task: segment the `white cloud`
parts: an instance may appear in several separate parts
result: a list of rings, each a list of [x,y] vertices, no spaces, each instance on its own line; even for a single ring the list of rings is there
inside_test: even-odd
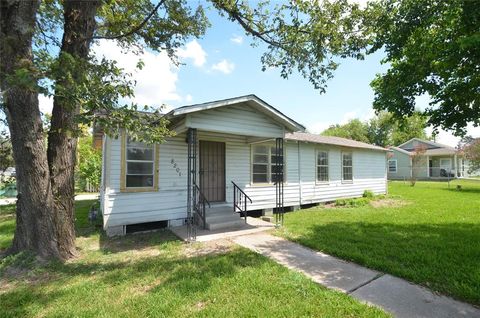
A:
[[[244,39],[243,38],[243,37],[238,35],[234,35],[230,40],[232,42],[236,44],[240,45],[242,44]]]
[[[192,102],[193,98],[190,94],[187,94],[185,97],[185,101],[188,102]]]
[[[438,133],[435,138],[435,141],[439,143],[445,144],[454,147],[456,147],[461,138],[459,137],[454,136],[450,131],[447,131],[440,129]],[[480,127],[474,127],[471,124],[467,126],[467,135],[471,135],[471,136],[476,138],[480,138]],[[433,128],[429,127],[427,129],[427,133],[431,135],[432,129]]]
[[[44,95],[43,94],[39,94],[38,96],[39,102],[39,107],[40,111],[44,114],[50,114],[52,113],[53,105],[53,97]]]
[[[229,74],[234,71],[235,65],[235,64],[226,60],[227,59],[223,59],[223,60],[216,64],[212,65],[212,70],[220,71],[221,72],[225,74]]]
[[[357,111],[351,111],[344,114],[342,120],[340,122],[341,125],[347,124],[350,120],[358,118],[357,113]]]
[[[207,54],[203,49],[201,45],[195,40],[192,40],[192,41],[186,44],[184,49],[182,48],[178,49],[177,53],[180,58],[193,60],[193,64],[198,67],[199,67],[203,66],[206,62],[206,58]]]
[[[159,107],[169,101],[182,101],[183,99],[177,91],[178,73],[178,68],[173,64],[168,56],[165,52],[155,53],[145,51],[138,56],[132,53],[123,53],[114,41],[102,41],[92,49],[97,57],[105,56],[107,59],[116,60],[119,67],[123,68],[125,72],[132,74],[132,79],[136,81],[135,96],[131,101],[139,104]],[[195,57],[192,52],[199,51],[195,43],[192,47],[191,42],[182,50],[184,56],[194,59],[194,63],[202,63],[200,55]],[[144,66],[141,71],[135,68],[139,60],[144,61]],[[162,110],[167,112],[172,106],[168,106]]]
[[[332,123],[322,122],[315,122],[306,126],[308,132],[312,133],[313,134],[319,134],[328,128],[331,124]]]

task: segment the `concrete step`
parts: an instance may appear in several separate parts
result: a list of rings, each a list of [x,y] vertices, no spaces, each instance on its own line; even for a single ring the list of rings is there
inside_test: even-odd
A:
[[[208,223],[207,221],[207,229],[210,230],[216,230],[228,228],[233,228],[240,227],[246,224],[244,219],[237,218],[239,219],[229,221],[214,223]]]
[[[209,223],[216,223],[233,220],[237,220],[239,218],[239,214],[228,213],[224,213],[222,214],[215,214],[211,215],[207,214],[206,217],[206,222]]]

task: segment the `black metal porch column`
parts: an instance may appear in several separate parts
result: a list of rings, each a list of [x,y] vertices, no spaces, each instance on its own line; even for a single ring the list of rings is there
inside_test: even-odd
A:
[[[284,142],[283,138],[276,138],[275,156],[274,169],[274,174],[273,175],[276,188],[276,207],[274,212],[276,217],[276,226],[280,226],[283,225],[284,219],[284,157]]]
[[[187,170],[187,221],[187,236],[189,241],[196,241],[196,225],[194,211],[194,206],[196,203],[195,201],[197,196],[196,189],[196,171],[197,163],[196,165],[197,141],[197,129],[189,128],[187,132],[188,157]]]

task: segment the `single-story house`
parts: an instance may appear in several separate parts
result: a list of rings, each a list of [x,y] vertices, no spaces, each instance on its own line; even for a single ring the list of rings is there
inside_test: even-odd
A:
[[[413,176],[422,180],[448,179],[460,177],[469,177],[468,168],[469,164],[468,160],[464,159],[459,152],[455,148],[435,142],[416,138],[412,139],[396,147],[388,147],[391,152],[388,162],[388,179],[408,179]],[[418,159],[412,159],[416,155]]]
[[[241,218],[247,211],[280,212],[306,205],[346,198],[360,197],[366,189],[382,195],[387,192],[387,149],[364,143],[337,137],[328,137],[306,133],[303,126],[254,95],[239,97],[177,108],[166,114],[170,127],[177,134],[161,144],[150,145],[129,139],[128,132],[123,132],[119,138],[103,137],[103,162],[100,200],[104,219],[104,227],[108,235],[124,235],[140,224],[153,223],[170,227],[194,223],[207,229],[216,229],[244,222]]]

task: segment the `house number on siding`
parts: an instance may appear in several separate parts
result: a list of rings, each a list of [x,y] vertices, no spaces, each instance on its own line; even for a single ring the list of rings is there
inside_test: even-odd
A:
[[[178,176],[182,176],[181,170],[178,166],[178,165],[172,157],[171,162],[172,166],[175,170],[177,172]]]

